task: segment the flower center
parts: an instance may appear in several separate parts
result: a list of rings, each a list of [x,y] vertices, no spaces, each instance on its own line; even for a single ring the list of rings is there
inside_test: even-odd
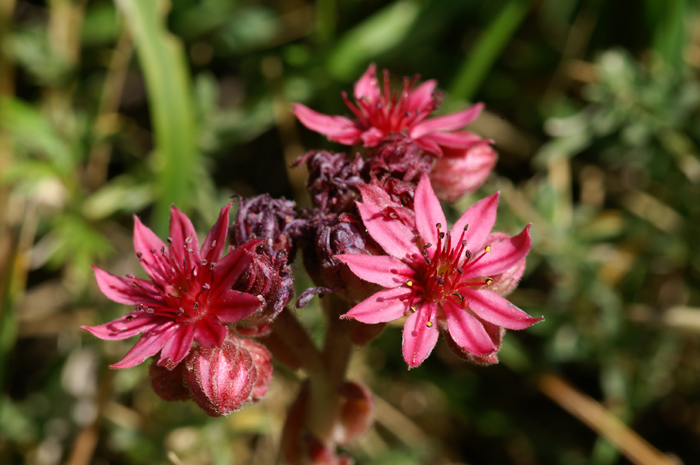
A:
[[[182,263],[176,263],[172,254],[163,246],[160,251],[151,248],[148,259],[138,252],[137,256],[151,272],[151,278],[154,285],[164,302],[162,306],[151,306],[144,304],[137,305],[135,310],[141,310],[151,314],[169,317],[178,322],[195,322],[207,314],[211,298],[210,291],[213,278],[215,263],[210,263],[205,260],[197,261],[197,257],[193,249],[188,246],[191,241],[186,238],[184,245],[185,253]],[[168,239],[172,248],[172,239]]]
[[[438,240],[436,245],[429,243],[424,244],[422,252],[424,259],[424,265],[419,282],[409,281],[405,284],[417,290],[416,298],[420,300],[429,300],[438,302],[449,297],[455,298],[464,309],[468,305],[461,291],[466,288],[476,288],[492,284],[492,278],[477,278],[471,281],[464,281],[463,276],[466,269],[476,263],[487,253],[491,250],[491,246],[486,246],[483,253],[475,257],[467,247],[465,236],[469,225],[465,226],[458,241],[453,245],[451,233],[441,232],[442,226],[439,222],[436,226]],[[431,257],[429,252],[432,247],[436,248]]]

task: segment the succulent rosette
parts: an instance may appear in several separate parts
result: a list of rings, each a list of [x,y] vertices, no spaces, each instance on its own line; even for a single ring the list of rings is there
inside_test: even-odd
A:
[[[483,199],[467,210],[447,232],[445,214],[425,174],[417,186],[415,197],[415,228],[384,214],[381,207],[373,203],[357,203],[360,214],[370,236],[383,248],[387,255],[344,254],[336,256],[360,278],[385,288],[350,309],[343,317],[371,324],[387,322],[406,317],[403,333],[403,356],[410,369],[417,366],[426,359],[436,344],[440,328],[446,331],[459,348],[476,356],[486,356],[497,351],[500,344],[500,327],[508,329],[524,329],[543,319],[531,317],[497,293],[488,288],[493,284],[493,276],[501,275],[523,261],[530,249],[529,225],[517,236],[491,244],[486,243],[496,220],[498,193]]]

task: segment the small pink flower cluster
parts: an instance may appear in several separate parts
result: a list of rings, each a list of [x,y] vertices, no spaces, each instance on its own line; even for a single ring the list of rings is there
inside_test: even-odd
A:
[[[135,217],[134,247],[148,280],[129,275],[120,278],[94,267],[98,288],[112,301],[134,306],[132,313],[105,324],[83,328],[102,339],[120,340],[141,334],[139,341],[113,368],[130,368],[156,355],[150,373],[153,390],[166,401],[192,399],[210,416],[226,415],[264,397],[272,377],[272,359],[312,373],[290,410],[282,439],[282,451],[289,464],[351,464],[349,457],[336,455],[335,447],[356,440],[372,423],[374,402],[369,388],[341,377],[333,363],[347,364],[348,354],[320,353],[295,320],[288,305],[294,296],[290,263],[298,248],[315,287],[300,294],[295,306],[304,307],[315,295],[333,294],[332,301],[343,305],[324,308],[339,338],[327,347],[367,343],[379,334],[388,321],[404,321],[402,353],[409,368],[417,367],[430,355],[442,331],[448,346],[461,358],[482,365],[496,363],[505,329],[523,329],[543,319],[529,316],[504,297],[518,285],[530,247],[529,224],[517,236],[492,231],[496,220],[498,193],[485,198],[468,208],[450,228],[439,200],[454,200],[480,187],[497,161],[489,142],[462,128],[478,117],[483,105],[479,104],[453,114],[430,118],[440,100],[434,80],[420,84],[405,78],[401,91],[392,93],[386,71],[381,87],[373,64],[354,86],[354,103],[342,96],[355,118],[323,115],[297,103],[292,111],[304,125],[344,145],[359,145],[361,151],[352,158],[343,152],[311,151],[297,161],[309,169],[307,186],[314,207],[296,212],[294,202],[263,195],[248,200],[238,199],[238,211],[232,225],[228,225],[232,203],[223,208],[218,220],[201,245],[191,221],[173,206],[167,245]],[[316,394],[327,395],[321,412]]]

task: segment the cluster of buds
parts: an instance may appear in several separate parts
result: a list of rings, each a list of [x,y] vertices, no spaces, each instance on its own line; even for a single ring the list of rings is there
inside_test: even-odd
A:
[[[345,306],[325,308],[331,327],[340,332],[337,340],[323,347],[329,351],[346,344],[367,344],[389,321],[404,320],[402,353],[409,368],[417,367],[428,357],[442,333],[449,347],[461,358],[480,365],[496,363],[505,329],[522,329],[538,322],[504,298],[515,288],[522,275],[530,245],[529,226],[515,236],[493,231],[499,194],[488,196],[467,209],[450,229],[439,200],[452,201],[481,187],[497,162],[489,141],[464,129],[482,110],[481,103],[449,115],[431,117],[442,97],[432,79],[417,86],[417,78],[404,78],[402,89],[392,92],[387,71],[380,84],[373,64],[354,85],[353,101],[342,95],[354,117],[322,115],[299,103],[292,110],[302,124],[334,141],[355,148],[355,155],[320,150],[306,153],[295,163],[309,168],[307,186],[313,206],[298,213],[293,202],[264,195],[246,200],[239,198],[235,220],[229,225],[230,204],[225,207],[201,246],[190,220],[174,206],[171,212],[170,234],[167,245],[135,217],[134,248],[149,280],[127,275],[124,279],[94,268],[99,289],[113,301],[134,306],[133,312],[109,323],[84,328],[103,340],[120,340],[141,334],[139,341],[114,368],[130,368],[155,355],[150,371],[153,390],[166,401],[192,399],[210,416],[226,415],[265,396],[272,377],[272,359],[313,373],[290,409],[282,439],[283,456],[291,464],[351,464],[351,458],[336,453],[336,446],[347,444],[362,435],[373,422],[372,392],[362,384],[345,380],[333,363],[348,364],[344,354],[320,353],[308,337],[299,335],[290,315],[294,289],[290,263],[299,248],[308,274],[316,286],[301,293],[295,307],[302,308],[316,295],[334,294],[332,300]]]

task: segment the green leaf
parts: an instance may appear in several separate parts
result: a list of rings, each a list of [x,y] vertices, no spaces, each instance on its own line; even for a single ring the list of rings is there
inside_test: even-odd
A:
[[[126,22],[135,41],[137,53],[145,77],[153,126],[155,130],[157,191],[153,223],[156,234],[164,235],[167,230],[170,205],[175,204],[187,213],[191,206],[195,169],[199,158],[197,143],[198,137],[190,76],[182,43],[165,29],[164,1],[119,0],[118,4],[126,17]]]
[[[345,80],[355,77],[369,61],[400,44],[410,32],[420,13],[420,7],[417,1],[403,0],[394,3],[384,8],[345,34],[331,54],[328,64],[330,73],[336,78]]]

